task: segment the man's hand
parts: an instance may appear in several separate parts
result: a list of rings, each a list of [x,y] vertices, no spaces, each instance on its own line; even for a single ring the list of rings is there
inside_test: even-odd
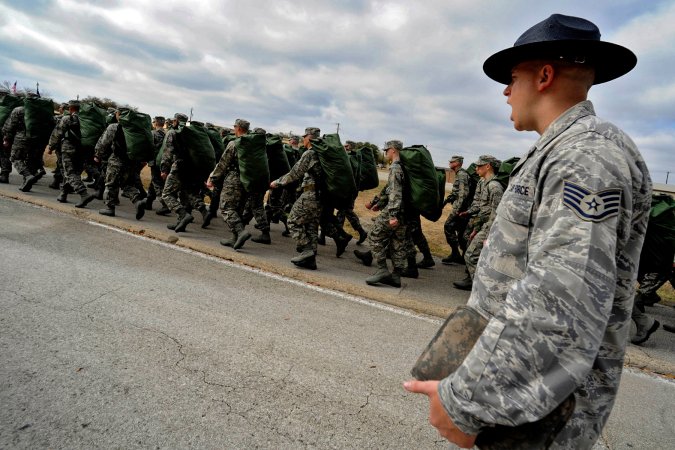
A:
[[[47,150],[47,154],[51,155],[53,152],[54,151],[52,147],[50,146],[48,146]]]
[[[164,172],[161,172],[160,175],[162,179],[163,180],[165,181],[168,176],[168,173]]]
[[[279,186],[276,180],[274,180],[270,182],[270,187],[271,189],[275,189]]]
[[[465,217],[469,215],[468,211],[464,211],[459,213],[458,214],[459,217]]]
[[[420,381],[412,380],[404,383],[404,388],[408,391],[414,393],[424,394],[428,396],[430,404],[429,423],[437,429],[440,435],[461,448],[469,448],[473,447],[476,439],[476,435],[468,435],[456,427],[448,415],[440,400],[438,393],[438,389],[439,381]]]
[[[369,210],[373,207],[373,204],[369,201],[365,204],[365,208]]]
[[[210,178],[206,181],[206,185],[207,189],[212,190],[213,190],[214,185],[213,184]]]
[[[469,236],[469,241],[473,240],[473,239],[476,235],[477,234],[477,230],[473,230]]]
[[[12,147],[11,146],[11,144],[9,140],[5,139],[3,139],[3,144],[2,142],[3,147],[8,148]]]
[[[398,227],[399,226],[399,222],[398,218],[394,217],[393,217],[389,219],[389,227],[393,229]]]
[[[101,162],[99,158],[95,156],[93,159],[95,163],[100,164],[100,162]]]

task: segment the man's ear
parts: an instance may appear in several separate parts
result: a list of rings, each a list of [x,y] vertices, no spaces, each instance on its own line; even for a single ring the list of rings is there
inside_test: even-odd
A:
[[[540,69],[537,75],[537,86],[539,91],[542,91],[550,87],[556,74],[554,67],[550,64],[544,64]]]

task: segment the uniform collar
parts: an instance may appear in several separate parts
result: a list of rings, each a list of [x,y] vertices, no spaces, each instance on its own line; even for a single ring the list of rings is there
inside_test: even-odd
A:
[[[570,127],[577,121],[582,118],[591,115],[595,115],[594,107],[590,100],[585,100],[568,109],[551,123],[533,146],[529,150],[526,156],[519,161],[513,169],[511,175],[515,174],[529,157],[534,154],[536,150],[545,148],[550,142]]]

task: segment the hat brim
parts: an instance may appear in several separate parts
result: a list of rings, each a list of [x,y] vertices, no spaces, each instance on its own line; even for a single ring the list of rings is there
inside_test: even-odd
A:
[[[535,42],[505,49],[492,55],[484,62],[483,69],[486,75],[497,82],[508,85],[511,81],[511,71],[517,64],[529,60],[583,57],[587,63],[595,68],[595,79],[593,84],[600,84],[621,77],[633,69],[637,62],[637,57],[631,50],[619,45],[603,41],[581,40],[559,40],[557,41]]]

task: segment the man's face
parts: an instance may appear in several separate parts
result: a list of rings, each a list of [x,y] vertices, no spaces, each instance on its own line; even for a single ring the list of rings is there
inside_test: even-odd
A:
[[[537,70],[533,67],[532,63],[525,62],[519,64],[512,69],[512,77],[511,82],[502,93],[507,97],[507,102],[512,108],[512,112],[510,118],[514,124],[514,128],[519,131],[531,131],[535,130],[534,106],[538,91],[536,87],[537,83]]]
[[[481,178],[485,178],[485,177],[488,173],[489,164],[483,164],[485,165],[476,166],[476,172]]]
[[[385,149],[385,157],[388,162],[392,162],[393,158],[394,152],[392,148],[389,148]]]
[[[306,135],[304,136],[303,137],[303,145],[305,148],[309,148],[310,142],[310,135]]]
[[[460,163],[457,161],[450,161],[449,166],[453,171],[455,171],[460,167]]]

